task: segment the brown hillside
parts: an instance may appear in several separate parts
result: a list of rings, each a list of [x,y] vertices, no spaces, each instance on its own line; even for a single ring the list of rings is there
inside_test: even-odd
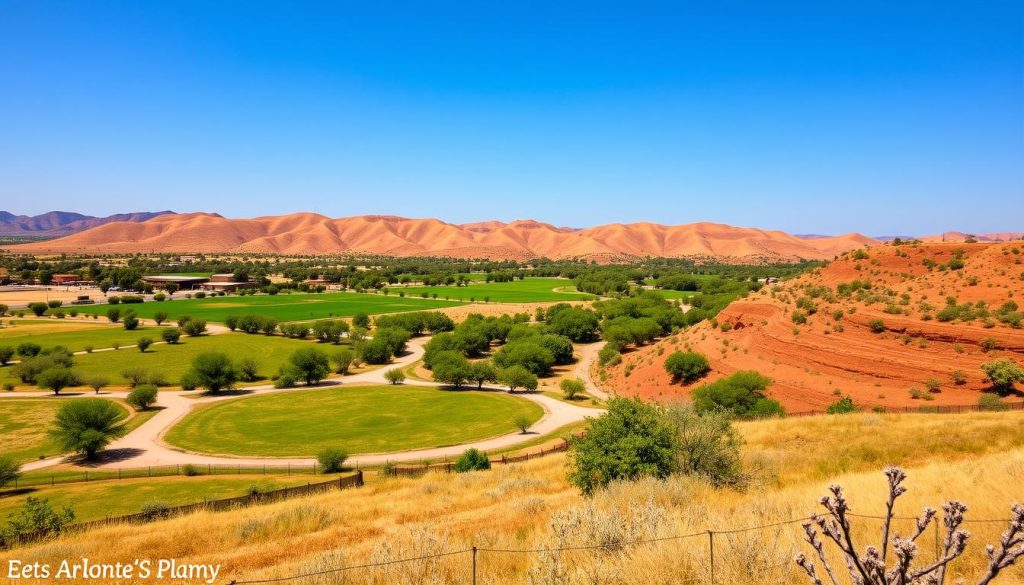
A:
[[[708,223],[669,226],[650,223],[613,224],[578,230],[527,220],[508,223],[491,222],[457,225],[434,219],[409,219],[392,216],[360,216],[336,219],[309,213],[232,220],[215,214],[195,213],[161,216],[142,223],[115,222],[55,240],[12,247],[16,251],[81,253],[174,252],[241,252],[295,254],[364,253],[403,256],[445,256],[471,258],[527,259],[536,257],[608,259],[653,256],[667,257],[700,256],[756,260],[829,259],[843,252],[878,242],[857,234],[820,238],[800,238],[786,233]]]
[[[672,383],[663,368],[664,359],[675,349],[700,351],[713,363],[712,379],[740,370],[756,370],[774,379],[770,393],[792,412],[822,409],[842,395],[850,395],[860,405],[912,406],[974,403],[989,386],[979,366],[990,359],[1003,356],[1024,364],[1024,330],[1002,321],[996,311],[1010,300],[1024,306],[1024,244],[925,244],[913,246],[881,246],[867,250],[867,258],[855,259],[851,253],[824,267],[731,304],[717,318],[729,331],[705,323],[655,344],[624,355],[622,365],[609,369],[605,386],[618,392],[663,398],[686,396],[692,388]],[[939,320],[950,296],[961,305],[972,302],[974,315],[967,319]],[[925,390],[925,381],[933,378],[941,382],[941,392],[928,394],[933,400],[911,399],[910,388]],[[796,325],[792,317],[803,297],[817,306],[804,325]],[[844,296],[838,289],[856,279],[871,283],[871,289]],[[964,263],[963,269],[941,269],[961,252]],[[880,319],[887,329],[882,333],[870,332],[869,321]],[[966,372],[966,383],[956,384],[952,379],[954,370]],[[989,350],[983,346],[994,342],[997,349]],[[836,311],[844,312],[837,322],[833,316]]]

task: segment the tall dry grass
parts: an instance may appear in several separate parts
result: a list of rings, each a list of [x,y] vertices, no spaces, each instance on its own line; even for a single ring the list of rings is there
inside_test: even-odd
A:
[[[711,529],[717,532],[808,516],[830,482],[842,483],[856,513],[881,515],[887,484],[880,471],[883,464],[908,462],[910,492],[901,499],[898,514],[911,515],[949,499],[960,499],[969,505],[968,519],[1007,518],[1011,502],[1024,500],[1024,449],[1017,440],[1004,445],[991,429],[1022,426],[1024,416],[1009,413],[996,415],[868,415],[742,424],[749,459],[756,463],[756,476],[746,491],[724,491],[687,477],[617,484],[587,500],[566,484],[563,455],[479,473],[371,480],[365,488],[225,513],[203,513],[150,525],[110,527],[3,554],[26,560],[54,561],[85,556],[95,561],[171,557],[190,562],[221,562],[225,579],[262,579],[365,563],[382,562],[477,546],[483,549],[540,549],[530,553],[482,552],[477,556],[479,584],[608,584],[711,583],[707,535],[628,547],[637,539],[663,538]],[[799,522],[762,530],[719,534],[715,536],[716,584],[804,583],[804,578],[791,560],[796,552],[805,549]],[[470,555],[458,555],[298,580],[289,583],[468,583]],[[952,576],[978,574],[984,563],[984,544],[996,541],[1005,524],[967,524],[972,534],[968,552],[952,566]],[[878,542],[881,522],[859,518],[854,532],[861,547]],[[832,476],[824,465],[833,451],[847,470]],[[1024,569],[1017,567],[1003,578],[1004,583],[1024,582]],[[558,547],[603,544],[600,550],[557,552]],[[946,441],[962,441],[980,455],[941,445]],[[857,445],[872,432],[879,454]],[[928,537],[922,537],[922,559],[932,558]],[[909,532],[911,521],[897,523],[897,532]]]

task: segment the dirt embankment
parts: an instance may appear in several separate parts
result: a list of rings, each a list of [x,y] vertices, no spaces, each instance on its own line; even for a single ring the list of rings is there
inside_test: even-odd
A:
[[[708,322],[651,345],[625,354],[621,365],[607,370],[604,385],[621,393],[664,399],[686,397],[695,385],[672,384],[662,364],[671,351],[688,349],[706,354],[714,367],[708,381],[741,370],[756,370],[773,378],[770,394],[792,412],[820,409],[848,394],[860,405],[913,406],[974,403],[990,386],[979,366],[986,361],[1004,357],[1024,364],[1024,330],[1012,325],[1013,302],[1024,307],[1024,242],[1000,244],[931,244],[873,248],[866,254],[846,255],[827,266],[729,305],[718,317],[717,327]],[[938,391],[928,392],[929,379],[939,382]]]

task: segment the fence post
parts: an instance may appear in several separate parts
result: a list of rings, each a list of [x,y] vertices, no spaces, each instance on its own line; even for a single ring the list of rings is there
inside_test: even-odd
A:
[[[477,579],[476,581],[477,565],[477,547],[474,545],[472,548],[472,585],[476,585]]]
[[[709,542],[710,564],[710,581],[711,585],[714,585],[715,581],[714,551],[714,535],[713,531],[708,531]]]
[[[363,475],[363,471],[361,469],[357,471],[357,477],[356,486],[360,486],[364,485]]]

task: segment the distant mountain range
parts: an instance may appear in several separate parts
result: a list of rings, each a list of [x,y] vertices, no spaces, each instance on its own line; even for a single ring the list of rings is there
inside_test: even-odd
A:
[[[143,212],[117,214],[105,217],[95,217],[72,212],[54,211],[35,216],[17,215],[4,211],[0,211],[0,235],[55,237],[68,235],[112,222],[130,222],[135,223],[145,221],[161,215],[173,214],[173,211]]]

